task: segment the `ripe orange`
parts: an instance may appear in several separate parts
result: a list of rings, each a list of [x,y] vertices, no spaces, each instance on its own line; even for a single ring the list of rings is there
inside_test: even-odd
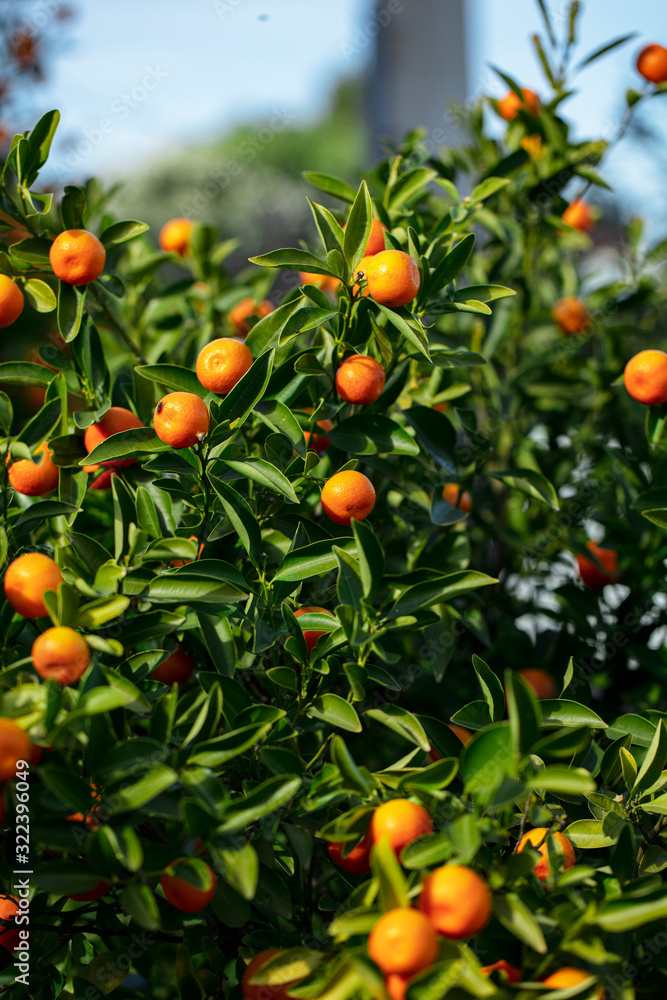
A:
[[[438,954],[438,940],[434,929],[427,917],[419,910],[408,907],[398,907],[384,913],[373,926],[368,939],[368,954],[385,974],[396,974],[409,977],[433,964]]]
[[[112,406],[106,412],[100,421],[87,427],[84,436],[84,445],[88,454],[98,445],[110,437],[119,432],[142,427],[142,422],[132,411],[123,407]],[[104,462],[91,466],[84,466],[84,471],[93,471],[100,467],[112,469],[118,469],[130,466],[135,462],[135,457]],[[99,486],[95,488],[105,488]]]
[[[419,906],[429,919],[437,932],[449,938],[456,939],[466,938],[482,930],[490,919],[492,907],[492,897],[486,882],[474,871],[468,867],[456,864],[448,864],[437,869],[430,874],[423,884],[419,902]]]
[[[373,843],[376,844],[386,837],[398,858],[404,848],[418,838],[433,832],[433,825],[430,815],[424,807],[407,799],[394,799],[383,803],[375,809],[371,822],[370,831]]]
[[[376,302],[391,307],[400,307],[412,301],[418,292],[420,285],[420,274],[417,265],[407,253],[395,250],[381,251],[373,257],[367,268],[368,293]]]
[[[287,994],[289,987],[294,985],[299,980],[291,980],[287,982],[273,985],[256,983],[251,983],[252,979],[266,963],[276,955],[284,953],[284,949],[271,948],[258,953],[249,963],[243,973],[241,986],[244,1000],[288,1000]]]
[[[345,402],[357,405],[367,405],[376,401],[382,393],[385,383],[385,370],[372,356],[352,355],[341,364],[336,373],[335,380],[336,389],[339,395]]]
[[[64,686],[72,685],[82,677],[90,662],[90,650],[82,635],[68,626],[57,626],[48,629],[37,637],[32,645],[31,656],[33,665],[38,674],[45,680],[52,679]]]
[[[653,83],[659,84],[667,81],[667,48],[657,43],[652,43],[642,49],[637,59],[637,70],[644,78]]]
[[[601,590],[606,586],[615,582],[621,577],[618,571],[618,557],[615,551],[599,547],[592,541],[588,541],[587,548],[608,572],[600,571],[592,561],[581,555],[577,554],[576,559],[581,579],[585,586],[596,591]]]
[[[347,855],[343,853],[346,845],[342,842],[329,842],[328,851],[329,856],[334,863],[345,871],[354,874],[366,874],[370,868],[370,853],[373,842],[369,828],[360,842],[351,849]]]
[[[165,443],[176,449],[181,449],[194,446],[205,438],[208,431],[210,419],[206,404],[199,396],[186,392],[174,392],[166,395],[158,403],[154,412],[154,426],[157,436]]]
[[[117,473],[110,469],[104,469],[90,484],[88,488],[94,490],[106,490],[111,489],[113,476]],[[97,469],[101,467],[98,464],[93,466],[84,466],[83,469],[87,472],[97,471]]]
[[[648,349],[640,352],[632,357],[626,365],[624,372],[624,382],[626,390],[635,399],[648,405],[660,405],[667,402],[667,353],[656,349]]]
[[[37,618],[45,616],[47,612],[43,599],[45,591],[55,591],[63,578],[60,569],[52,558],[41,553],[26,553],[12,561],[6,571],[4,581],[5,596],[14,610],[26,618]]]
[[[193,224],[191,220],[184,218],[174,218],[166,223],[162,228],[159,235],[159,244],[162,250],[178,254],[180,256],[186,256],[189,251]]]
[[[446,502],[466,513],[470,512],[472,508],[472,501],[470,493],[466,491],[461,492],[458,484],[454,483],[446,483],[443,488],[442,495]]]
[[[188,681],[195,667],[195,662],[193,658],[180,644],[177,649],[153,670],[151,678],[171,686],[177,682],[180,687]]]
[[[30,738],[16,722],[7,718],[0,718],[0,784],[16,779],[17,761],[29,761],[32,751],[32,744]]]
[[[591,976],[591,973],[577,968],[569,967],[564,967],[541,980],[543,986],[553,989],[566,989],[578,985]],[[605,1000],[604,992],[601,990],[596,993],[596,1000]]]
[[[405,998],[409,984],[409,977],[405,977],[397,974],[390,974],[385,977],[385,989],[391,1000],[405,1000]]]
[[[308,630],[303,633],[307,648],[309,654],[310,653],[318,638],[325,633],[324,631]],[[299,609],[293,613],[297,618],[304,614],[318,612],[326,614],[331,614],[327,609],[317,606],[307,606]]]
[[[536,93],[529,89],[520,88],[523,96],[523,102],[514,91],[510,90],[505,97],[498,101],[498,112],[503,119],[507,121],[513,120],[521,108],[535,115],[539,114],[540,108],[540,99]]]
[[[19,928],[16,926],[15,919],[20,910],[18,900],[8,894],[0,893],[0,946],[7,950],[14,957],[15,949],[18,949],[22,941],[19,935]]]
[[[248,346],[232,338],[219,338],[212,341],[203,348],[198,356],[196,364],[196,374],[201,384],[207,389],[219,394],[228,394],[253,364],[253,358]]]
[[[312,284],[324,291],[334,295],[341,284],[341,280],[332,276],[300,271],[299,275],[302,284]]]
[[[246,337],[252,327],[248,320],[253,317],[263,318],[268,315],[273,311],[273,307],[272,303],[266,300],[258,304],[250,297],[246,297],[234,306],[229,313],[229,319],[230,323],[235,329],[236,335],[240,337]]]
[[[526,846],[536,847],[542,857],[533,868],[534,873],[540,881],[545,881],[551,873],[549,858],[549,849],[546,838],[550,831],[546,828],[535,828],[528,831],[521,839],[517,847],[517,853],[522,852]],[[551,834],[555,851],[563,857],[562,869],[566,870],[573,867],[576,861],[574,848],[570,841],[561,833],[557,831]]]
[[[352,520],[364,520],[373,510],[376,496],[374,488],[370,480],[364,475],[356,471],[346,470],[335,474],[325,483],[321,493],[321,501],[325,514],[335,523],[349,526]]]
[[[90,232],[82,229],[71,229],[60,233],[52,243],[49,253],[50,263],[55,275],[65,283],[78,286],[88,284],[99,277],[105,267],[106,252],[102,242]]]
[[[18,285],[7,274],[0,274],[0,328],[4,328],[12,324],[18,318],[22,311],[24,306],[24,297],[22,292]]]
[[[99,899],[107,893],[111,887],[111,884],[101,879],[94,888],[83,893],[79,894],[65,894],[71,899],[77,901],[93,901]]]
[[[572,202],[565,210],[562,216],[563,221],[574,228],[586,232],[591,232],[595,224],[594,216],[591,208],[589,204],[580,198],[576,198]]]
[[[552,699],[558,697],[558,689],[555,681],[552,675],[543,669],[537,668],[522,668],[518,672],[530,686],[538,698]]]
[[[554,321],[564,333],[571,335],[589,331],[593,324],[593,318],[583,304],[580,299],[572,296],[563,298],[556,303],[551,314]]]
[[[523,136],[520,141],[520,146],[528,153],[531,158],[536,160],[542,158],[546,151],[543,148],[541,138],[539,134]]]
[[[488,976],[492,972],[497,970],[503,973],[509,983],[515,984],[520,982],[522,978],[522,974],[521,970],[509,964],[504,958],[492,964],[481,968],[481,973]]]
[[[178,875],[178,867],[180,859],[173,860],[159,881],[168,902],[180,911],[190,913],[198,911],[207,906],[214,897],[217,886],[217,879],[212,869],[202,859],[183,859],[188,861],[188,865],[191,869],[195,866],[200,873],[205,883],[205,888],[198,888]]]
[[[328,437],[324,435],[319,435],[304,429],[304,438],[309,449],[313,449],[319,455],[325,452],[331,443]],[[317,422],[317,427],[326,432],[333,430],[333,423],[327,418]],[[306,406],[305,411],[312,414],[314,408]]]
[[[59,469],[52,461],[47,442],[43,442],[34,453],[35,457],[41,456],[41,462],[23,459],[13,462],[9,467],[8,473],[9,483],[18,493],[28,496],[41,496],[56,488],[59,477]]]
[[[385,250],[385,239],[384,234],[387,228],[379,219],[372,219],[371,231],[364,252],[364,257],[372,256]]]
[[[366,282],[361,293],[363,297],[368,296],[367,272],[369,265],[373,258],[373,255],[368,255],[363,257],[354,272],[355,283],[353,286],[352,291],[355,296],[359,295],[362,281]]]

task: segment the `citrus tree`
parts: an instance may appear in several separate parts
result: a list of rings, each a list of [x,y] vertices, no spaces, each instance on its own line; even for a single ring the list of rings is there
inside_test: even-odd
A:
[[[231,248],[206,224],[171,219],[155,247],[141,222],[112,219],[99,185],[68,186],[57,206],[37,185],[59,119],[55,111],[11,144],[0,194],[7,229],[29,234],[0,253],[0,323],[6,327],[28,313],[45,333],[39,359],[0,364],[3,449],[0,772],[3,820],[0,913],[1,990],[11,997],[309,999],[663,997],[667,792],[662,591],[667,484],[663,483],[667,382],[658,331],[664,319],[664,247],[645,248],[633,222],[623,275],[589,288],[578,275],[595,217],[585,190],[600,184],[604,142],[572,143],[562,112],[577,4],[565,38],[537,41],[553,95],[547,101],[507,77],[508,97],[484,103],[509,124],[501,140],[488,138],[482,105],[467,113],[470,143],[436,156],[418,132],[356,187],[327,174],[306,175],[338,208],[311,202],[315,233],[307,245],[264,254],[234,278],[223,267]],[[665,90],[667,50],[640,57],[647,88],[627,94],[628,111]],[[44,394],[25,421],[13,415],[24,388]]]

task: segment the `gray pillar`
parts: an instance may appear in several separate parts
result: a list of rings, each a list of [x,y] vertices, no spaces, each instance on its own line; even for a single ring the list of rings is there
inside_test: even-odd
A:
[[[385,137],[398,142],[407,131],[423,126],[433,133],[438,145],[456,145],[462,142],[461,130],[448,121],[447,112],[448,103],[453,100],[463,102],[468,95],[464,0],[379,0],[374,14],[380,27],[377,36],[376,61],[371,73],[369,97],[371,125],[375,156],[380,152],[379,140]]]

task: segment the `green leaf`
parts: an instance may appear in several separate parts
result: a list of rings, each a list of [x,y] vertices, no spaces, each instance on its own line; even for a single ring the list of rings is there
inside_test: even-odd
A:
[[[326,693],[314,699],[314,700],[305,713],[308,717],[317,719],[337,728],[356,733],[361,732],[362,728],[361,722],[355,708],[348,702],[338,695],[331,693]]]
[[[384,554],[381,544],[368,521],[361,521],[353,520],[351,525],[356,543],[357,556],[362,583],[364,596],[371,597],[380,589],[385,568]]]
[[[222,459],[222,461],[241,476],[250,479],[273,493],[283,496],[290,503],[299,504],[299,500],[291,483],[279,469],[264,459],[249,457],[243,460]]]
[[[17,385],[46,387],[54,377],[54,373],[42,365],[26,362],[5,362],[0,364],[0,382]]]
[[[151,454],[170,450],[170,446],[160,440],[152,427],[139,427],[115,433],[95,447],[79,464],[83,465],[95,464],[125,458],[140,458]]]
[[[404,416],[408,423],[413,427],[422,446],[451,475],[456,475],[456,464],[454,458],[456,446],[456,433],[451,422],[445,415],[430,407],[414,405],[404,411]]]
[[[245,830],[247,826],[263,816],[274,813],[283,806],[299,792],[302,786],[302,778],[297,775],[281,775],[270,778],[253,789],[245,798],[235,799],[225,809],[223,822],[218,828],[218,832],[222,834],[236,833]]]
[[[353,187],[337,177],[325,173],[309,171],[304,171],[302,175],[307,181],[317,188],[347,203],[352,204],[357,196],[357,192]]]
[[[501,681],[485,662],[473,653],[472,661],[474,669],[483,692],[484,698],[488,706],[492,721],[500,721],[505,715],[505,694]]]
[[[233,489],[231,485],[216,477],[209,476],[210,483],[220,499],[226,514],[237,533],[242,544],[254,565],[257,566],[261,547],[261,534],[256,515],[247,500]]]
[[[633,31],[617,38],[611,42],[607,43],[601,47],[595,50],[584,58],[575,68],[575,73],[587,66],[600,57],[615,48],[624,44],[638,35],[638,31]]]
[[[389,321],[405,338],[412,347],[430,361],[428,337],[420,323],[403,306],[399,312],[380,303],[376,302],[373,304],[386,316]]]
[[[178,781],[178,774],[166,765],[157,763],[152,765],[150,772],[136,782],[126,786],[114,794],[112,813],[116,814],[136,810],[147,804]]]
[[[137,924],[145,930],[152,931],[160,929],[161,925],[159,909],[155,898],[149,886],[133,881],[127,884],[120,895],[119,901],[124,912],[128,913]]]
[[[312,213],[326,252],[336,249],[343,256],[344,231],[336,219],[328,209],[308,199]]]
[[[468,234],[454,246],[449,251],[432,271],[426,284],[426,296],[432,296],[441,291],[463,271],[471,257],[475,244],[475,234]]]
[[[633,713],[628,713],[618,717],[608,728],[606,735],[609,739],[615,740],[627,734],[631,735],[632,745],[650,747],[654,739],[656,727],[651,721]]]
[[[594,792],[597,787],[589,772],[582,768],[574,768],[563,765],[550,765],[537,771],[535,775],[527,780],[527,784],[530,789],[566,795],[582,795]]]
[[[333,444],[349,454],[358,455],[385,453],[404,455],[417,455],[420,447],[411,436],[397,423],[383,415],[370,413],[359,413],[341,422],[331,431],[327,431],[327,436]]]
[[[102,233],[100,237],[101,241],[106,249],[120,245],[133,239],[147,231],[150,227],[145,223],[132,220],[127,220],[114,223],[107,227]]]
[[[663,892],[660,896],[643,901],[627,900],[613,900],[602,905],[595,920],[596,924],[605,931],[611,934],[626,933],[635,929],[656,921],[664,921],[667,917],[667,897]]]
[[[22,442],[32,451],[49,437],[61,419],[62,405],[60,397],[48,401],[26,425],[18,436],[18,440]]]
[[[295,248],[283,248],[261,255],[249,258],[250,262],[261,266],[276,267],[291,270],[328,275],[335,277],[339,276],[331,268],[319,258],[309,252]]]
[[[344,257],[352,273],[364,255],[366,245],[370,234],[372,223],[372,203],[366,182],[362,181],[350,212],[344,234]]]
[[[381,709],[368,709],[364,715],[380,723],[400,735],[405,739],[426,751],[430,750],[430,743],[421,724],[415,715],[398,705],[388,703]]]
[[[564,699],[541,699],[540,704],[542,711],[542,725],[547,726],[562,726],[581,727],[585,726],[595,729],[606,729],[606,723],[591,709],[576,702]]]
[[[29,135],[29,141],[30,155],[26,164],[28,175],[34,175],[46,163],[53,138],[60,120],[60,112],[55,109],[44,114],[34,126]]]
[[[554,510],[559,510],[560,507],[557,494],[552,484],[541,474],[531,469],[519,469],[514,471],[502,472],[493,472],[487,473],[490,477],[501,480],[509,486],[518,490],[545,504]]]
[[[386,200],[387,208],[391,211],[396,211],[421,192],[429,184],[436,179],[438,175],[437,171],[423,167],[415,167],[400,175],[396,181],[388,186],[386,192]]]
[[[9,252],[11,259],[22,264],[27,264],[33,267],[44,268],[50,270],[50,264],[49,253],[52,241],[41,237],[34,237],[23,240],[11,246]]]
[[[351,755],[344,740],[338,734],[331,739],[330,748],[331,761],[339,770],[348,786],[364,795],[368,795],[373,790],[374,782],[359,769]]]
[[[539,954],[546,954],[547,946],[544,936],[539,924],[526,904],[514,893],[506,893],[502,895],[494,895],[493,902],[493,914],[508,931]]]
[[[563,832],[576,848],[585,849],[600,849],[614,845],[614,838],[607,836],[603,831],[603,822],[598,820],[582,820],[573,821]]]
[[[656,730],[654,737],[637,775],[635,783],[631,791],[636,793],[648,788],[658,780],[667,762],[667,731],[663,720],[661,719]]]
[[[474,187],[470,195],[470,200],[474,203],[482,202],[495,194],[509,184],[509,179],[498,177],[489,177]]]
[[[57,299],[51,287],[45,282],[36,278],[31,278],[23,285],[23,290],[32,307],[37,311],[41,313],[47,313],[53,311],[57,305]]]
[[[395,853],[386,837],[375,843],[371,856],[371,870],[378,882],[379,905],[383,912],[400,907],[406,907],[410,905],[407,883]]]
[[[218,421],[231,420],[232,430],[241,426],[255,405],[262,399],[270,378],[274,359],[274,351],[269,351],[259,357],[219,404],[218,411]]]
[[[209,397],[209,391],[203,388],[194,371],[176,365],[166,364],[152,364],[150,365],[138,365],[135,369],[140,375],[147,379],[158,383],[174,390],[188,392],[204,398]]]
[[[68,343],[75,339],[80,329],[82,320],[87,286],[75,287],[61,280],[59,284],[57,310],[58,328],[64,340]]]
[[[539,727],[541,719],[541,712],[539,704],[532,688],[519,673],[512,670],[505,670],[505,687],[513,749],[520,754],[528,754],[539,737]]]
[[[463,750],[461,756],[461,767],[466,787],[470,794],[481,804],[491,801],[505,779],[514,774],[516,767],[516,760],[512,747],[512,740],[509,725],[505,723],[494,723],[491,727],[473,737]]]
[[[334,550],[334,546],[347,551],[354,551],[356,547],[355,541],[347,536],[342,538],[323,539],[293,550],[285,556],[274,577],[274,582],[296,582],[316,576],[323,576],[337,568],[338,563]]]
[[[449,601],[471,590],[497,583],[496,579],[476,571],[461,570],[420,583],[408,588],[396,601],[387,614],[387,618],[393,619],[408,614],[436,603],[441,603]]]

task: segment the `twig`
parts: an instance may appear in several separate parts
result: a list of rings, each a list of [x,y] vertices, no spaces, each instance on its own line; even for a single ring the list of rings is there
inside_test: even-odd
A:
[[[135,343],[130,334],[115,316],[109,306],[105,296],[93,282],[92,287],[94,296],[101,307],[110,323],[119,334],[124,343],[141,363],[145,364],[146,360],[139,346]]]

